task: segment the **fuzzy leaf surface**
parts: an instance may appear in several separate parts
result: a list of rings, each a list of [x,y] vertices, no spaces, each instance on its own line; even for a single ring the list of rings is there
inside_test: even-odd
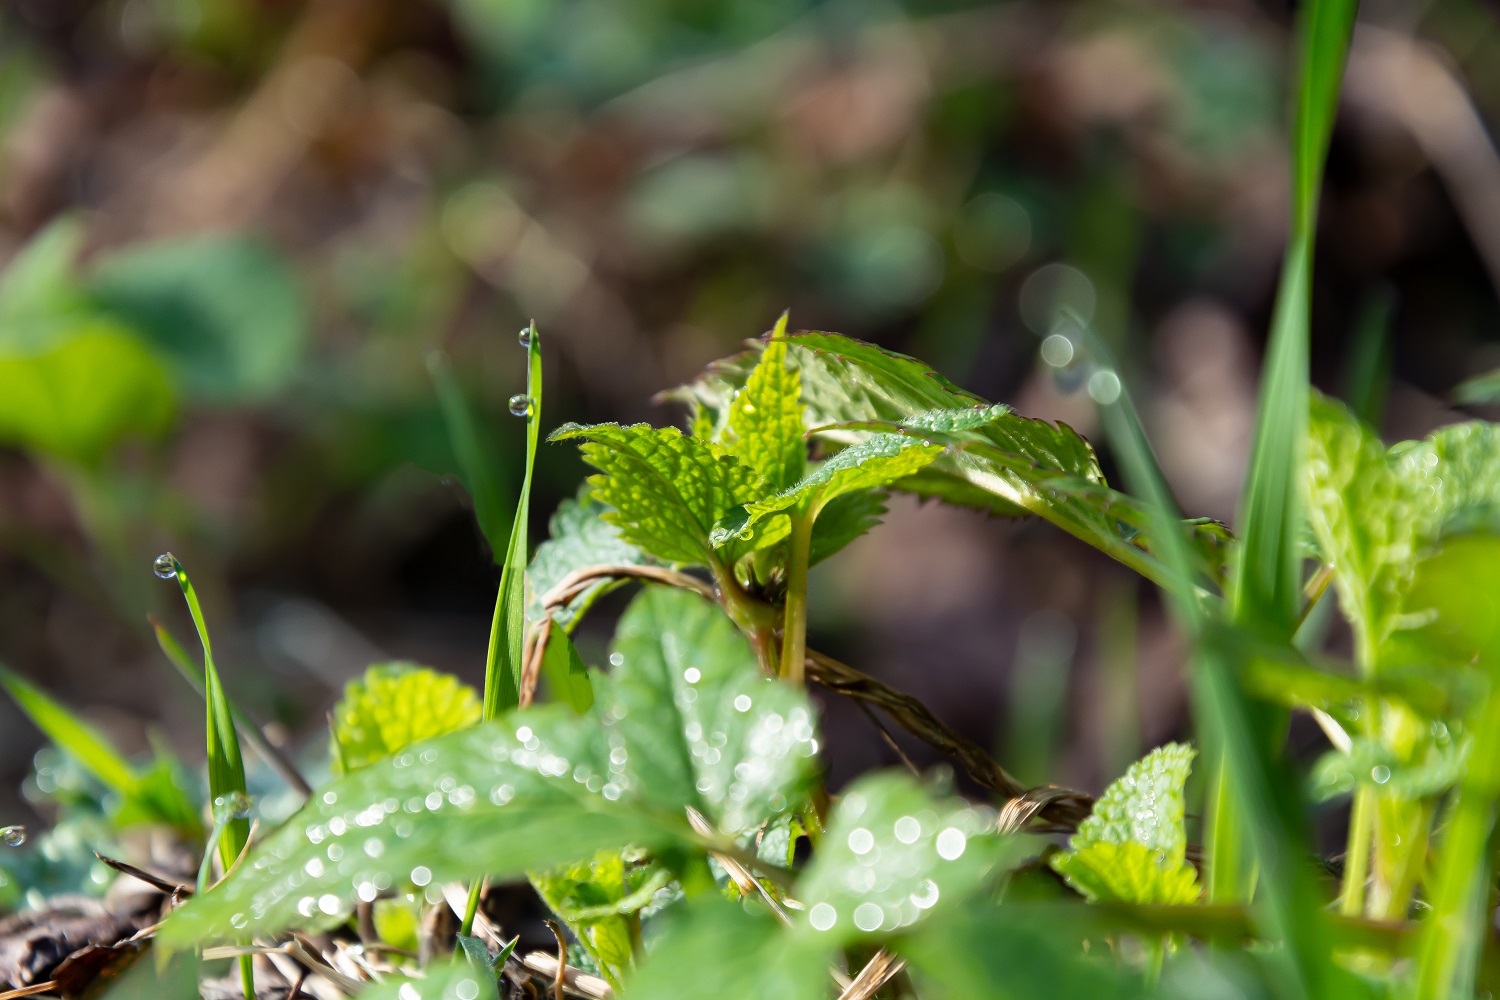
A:
[[[483,705],[476,691],[453,676],[409,662],[387,662],[370,666],[362,677],[349,681],[334,712],[338,752],[332,755],[337,770],[339,760],[351,771],[394,755],[413,744],[470,726],[479,721]]]
[[[551,441],[581,439],[583,458],[601,472],[589,478],[593,497],[610,508],[602,517],[619,529],[622,539],[669,563],[706,566],[713,557],[708,537],[716,522],[733,508],[765,493],[764,485],[757,472],[702,439],[687,437],[675,428],[656,428],[643,423],[627,427],[611,424],[581,426],[569,423],[552,434]]]

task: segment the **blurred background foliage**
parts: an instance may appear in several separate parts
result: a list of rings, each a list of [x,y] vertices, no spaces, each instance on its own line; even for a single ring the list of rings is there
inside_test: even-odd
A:
[[[292,746],[322,747],[325,713],[350,675],[383,658],[428,662],[478,683],[497,572],[474,524],[431,374],[450,369],[477,411],[500,491],[515,491],[523,437],[505,402],[525,381],[515,330],[534,317],[548,343],[545,422],[671,419],[650,401],[791,309],[792,327],[834,329],[923,357],[956,382],[1028,413],[1096,431],[1092,402],[1041,340],[1059,303],[1091,316],[1130,364],[1163,465],[1188,514],[1232,520],[1248,454],[1257,370],[1287,222],[1285,99],[1291,5],[1247,0],[906,0],[11,0],[0,7],[0,299],[0,656],[136,752],[174,744],[191,760],[202,706],[155,650],[148,612],[190,635],[173,588],[151,577],[151,558],[169,547],[190,567],[209,608],[228,690]],[[897,501],[886,526],[813,575],[813,642],[926,700],[939,715],[988,743],[1024,778],[1096,788],[1183,723],[1180,648],[1149,589],[1082,544],[1047,528]],[[1500,167],[1485,124],[1500,113],[1500,14],[1477,0],[1365,3],[1329,165],[1314,289],[1314,379],[1405,438],[1453,418],[1451,387],[1499,363]],[[0,704],[0,823],[32,821],[39,803],[98,794],[65,762],[6,704]],[[829,705],[834,782],[895,758],[856,709]],[[582,477],[573,448],[543,448],[534,506],[544,516]]]

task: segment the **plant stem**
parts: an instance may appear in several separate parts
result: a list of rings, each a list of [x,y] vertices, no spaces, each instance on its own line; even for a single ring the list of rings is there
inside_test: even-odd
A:
[[[1375,816],[1375,795],[1368,786],[1360,785],[1355,791],[1349,826],[1344,872],[1339,899],[1339,913],[1348,916],[1357,916],[1363,911],[1365,884],[1367,880]]]
[[[804,682],[807,617],[807,580],[809,567],[811,531],[817,514],[815,507],[793,513],[791,517],[785,622],[783,633],[780,675],[786,681],[800,687]]]

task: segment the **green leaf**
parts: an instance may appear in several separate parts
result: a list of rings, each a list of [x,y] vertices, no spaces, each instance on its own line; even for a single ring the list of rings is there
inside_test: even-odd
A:
[[[810,565],[816,565],[830,557],[879,524],[887,511],[887,494],[881,490],[861,490],[842,495],[828,502],[823,508],[814,527],[810,544]]]
[[[806,695],[761,676],[742,639],[715,606],[691,593],[648,587],[625,613],[616,650],[623,658],[614,678],[597,678],[598,701],[587,717],[555,705],[531,708],[414,746],[335,781],[261,845],[252,858],[219,887],[176,912],[163,929],[164,940],[182,945],[208,938],[233,938],[319,924],[360,899],[401,886],[434,884],[486,874],[501,878],[568,864],[606,850],[700,845],[684,817],[686,806],[698,808],[728,833],[751,829],[804,799],[816,766],[816,736]]]
[[[553,698],[569,705],[579,713],[586,712],[595,701],[588,670],[566,630],[555,625],[549,632],[546,646],[543,653],[542,672],[547,678]]]
[[[1196,873],[1185,861],[1184,788],[1195,752],[1191,747],[1173,743],[1158,748],[1133,765],[1096,802],[1093,811],[1070,840],[1070,851],[1052,856],[1049,862],[1068,882],[1093,901],[1156,904],[1188,903],[1197,899]]]
[[[309,329],[307,310],[291,269],[269,245],[258,239],[241,236],[195,236],[130,247],[106,257],[92,269],[88,285],[100,302],[138,332],[170,362],[176,381],[188,396],[223,404],[264,401],[288,385],[298,374]]]
[[[389,976],[383,981],[370,984],[357,993],[358,1000],[495,1000],[499,995],[494,975],[469,958],[456,958],[450,962],[429,964],[419,978],[403,976]]]
[[[843,496],[861,491],[881,488],[918,471],[942,451],[941,447],[893,434],[877,434],[860,443],[844,449],[816,466],[794,486],[770,497],[745,504],[741,510],[732,511],[713,530],[711,540],[716,547],[731,545],[737,540],[747,540],[747,533],[754,533],[760,523],[776,515],[792,512],[816,518],[825,505]]]
[[[831,995],[828,965],[833,953],[824,936],[789,934],[763,909],[750,913],[741,905],[721,899],[704,898],[675,907],[662,916],[659,937],[638,972],[627,980],[624,995],[655,1000],[696,1000],[705,996],[723,1000],[822,1000]]]
[[[801,479],[806,462],[800,373],[786,364],[787,346],[784,339],[787,317],[784,313],[770,336],[759,362],[730,404],[723,442],[729,451],[759,473],[772,488],[785,489]]]
[[[1048,863],[1072,886],[1092,902],[1119,902],[1137,904],[1184,905],[1196,903],[1201,891],[1193,867],[1187,863],[1163,864],[1158,853],[1139,843],[1114,844],[1101,842],[1053,856]]]
[[[337,742],[342,766],[335,766],[335,773],[357,769],[389,757],[419,742],[470,726],[479,721],[483,706],[475,690],[452,676],[415,664],[403,662],[390,662],[371,665],[360,678],[350,680],[333,712],[335,728],[331,737]]]
[[[1147,993],[1138,977],[1127,972],[1113,954],[1080,951],[1075,940],[1057,933],[1058,914],[1055,909],[1044,910],[1045,917],[1024,906],[998,906],[977,902],[933,923],[900,944],[901,954],[907,959],[922,997],[928,1000],[966,1000],[983,997],[1022,998],[1045,997],[1088,998],[1092,1000],[1137,1000],[1142,997],[1171,994]]]
[[[1467,739],[1454,740],[1446,726],[1441,726],[1436,739],[1420,747],[1422,759],[1412,762],[1404,761],[1393,749],[1380,742],[1366,738],[1355,738],[1348,752],[1333,749],[1320,757],[1309,775],[1309,794],[1317,802],[1348,794],[1360,785],[1368,786],[1385,797],[1409,801],[1437,795],[1453,787],[1461,778],[1467,763],[1469,744]]]
[[[1455,388],[1452,394],[1455,402],[1461,405],[1481,405],[1500,402],[1500,368],[1468,379]]]
[[[210,797],[216,803],[246,797],[247,785],[239,742],[228,700],[222,686],[213,656],[208,629],[196,591],[180,562],[168,552],[164,557],[171,567],[173,576],[180,588],[199,636],[204,656],[204,678],[206,709],[206,736]],[[218,846],[223,870],[228,870],[242,851],[249,835],[249,820],[241,815],[229,821]]]
[[[632,770],[641,782],[642,794],[668,808],[674,803],[693,804],[726,834],[754,830],[770,817],[801,806],[810,786],[818,743],[813,709],[802,692],[764,677],[746,639],[718,607],[697,595],[672,588],[648,586],[635,599],[620,620],[610,661],[615,665],[609,686],[615,711],[622,714],[618,727],[632,747]]]
[[[601,472],[589,478],[594,499],[612,508],[602,516],[618,528],[623,540],[672,564],[710,565],[713,560],[710,533],[717,522],[733,508],[763,495],[766,489],[757,472],[705,441],[684,436],[674,428],[655,428],[645,424],[622,427],[613,423],[586,427],[568,423],[553,433],[550,440],[583,439],[582,457]]]
[[[576,499],[563,500],[549,522],[549,540],[538,546],[527,573],[535,602],[570,574],[586,567],[598,565],[645,565],[654,561],[638,548],[623,539],[618,529],[603,517],[609,509],[592,498],[590,485],[583,485]],[[626,581],[602,579],[577,596],[568,605],[551,610],[554,621],[570,631],[598,598]]]
[[[954,800],[937,800],[907,774],[889,773],[862,778],[842,795],[830,819],[820,847],[795,889],[805,908],[794,931],[839,946],[859,938],[903,932],[929,915],[954,906],[981,888],[1007,855],[1006,846],[995,834],[994,814]]]
[[[670,877],[666,871],[656,866],[643,866],[644,878],[633,866],[627,867],[625,858],[620,851],[608,851],[582,862],[545,873],[533,874],[532,882],[548,906],[574,930],[604,977],[616,986],[633,961],[633,951],[628,917],[650,904],[656,892],[668,885]]]

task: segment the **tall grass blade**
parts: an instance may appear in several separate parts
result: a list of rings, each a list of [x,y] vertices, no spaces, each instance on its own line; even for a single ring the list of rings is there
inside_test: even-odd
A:
[[[206,707],[206,742],[209,784],[215,824],[209,850],[217,845],[221,866],[227,872],[245,847],[249,834],[247,785],[241,750],[229,701],[223,689],[213,656],[209,632],[196,590],[181,563],[169,552],[165,557],[182,592],[200,639],[204,660],[203,676]],[[241,958],[239,962],[242,984],[247,1000],[254,1000],[256,995],[250,958]]]
[[[496,563],[504,565],[508,553],[504,501],[507,490],[479,425],[446,356],[438,351],[428,356],[427,364],[437,395],[452,451],[459,467],[464,485],[471,497],[477,522]]]
[[[53,744],[73,758],[91,775],[112,791],[124,798],[132,797],[138,790],[141,781],[131,766],[98,732],[49,695],[0,664],[0,683],[22,711]]]
[[[1194,580],[1191,553],[1180,522],[1180,515],[1144,433],[1123,373],[1098,335],[1084,327],[1094,357],[1121,378],[1118,398],[1102,407],[1106,431],[1130,489],[1147,504],[1168,576],[1168,596],[1175,616],[1194,641],[1193,705],[1199,731],[1213,736],[1249,842],[1262,873],[1266,905],[1263,915],[1268,936],[1285,941],[1291,995],[1320,998],[1331,996],[1333,970],[1329,963],[1322,901],[1300,859],[1308,856],[1298,778],[1285,761],[1271,752],[1272,711],[1248,699],[1239,681],[1242,647],[1218,618],[1222,609],[1203,600]]]
[[[518,705],[524,626],[524,598],[525,570],[528,562],[529,504],[538,439],[543,387],[540,336],[533,321],[522,340],[527,352],[527,388],[525,396],[525,413],[527,438],[525,471],[507,546],[488,645],[482,718],[487,721]],[[462,927],[463,934],[470,934],[482,887],[481,879],[472,886]]]
[[[270,768],[306,800],[312,793],[311,787],[287,757],[264,736],[258,724],[230,700],[229,707],[241,740],[252,748]],[[160,648],[168,660],[200,697],[206,697],[203,672],[168,628],[152,616],[148,616]]]
[[[1337,106],[1338,94],[1358,0],[1310,0],[1303,12],[1299,35],[1299,68],[1292,148],[1293,211],[1290,231],[1263,374],[1254,443],[1239,524],[1241,549],[1231,590],[1235,624],[1280,637],[1291,637],[1300,618],[1301,564],[1297,547],[1302,518],[1298,493],[1308,416],[1311,269],[1320,181]],[[1245,818],[1235,815],[1228,775],[1221,773],[1215,779],[1209,807],[1210,901],[1225,902],[1248,898],[1247,870],[1237,832]]]

